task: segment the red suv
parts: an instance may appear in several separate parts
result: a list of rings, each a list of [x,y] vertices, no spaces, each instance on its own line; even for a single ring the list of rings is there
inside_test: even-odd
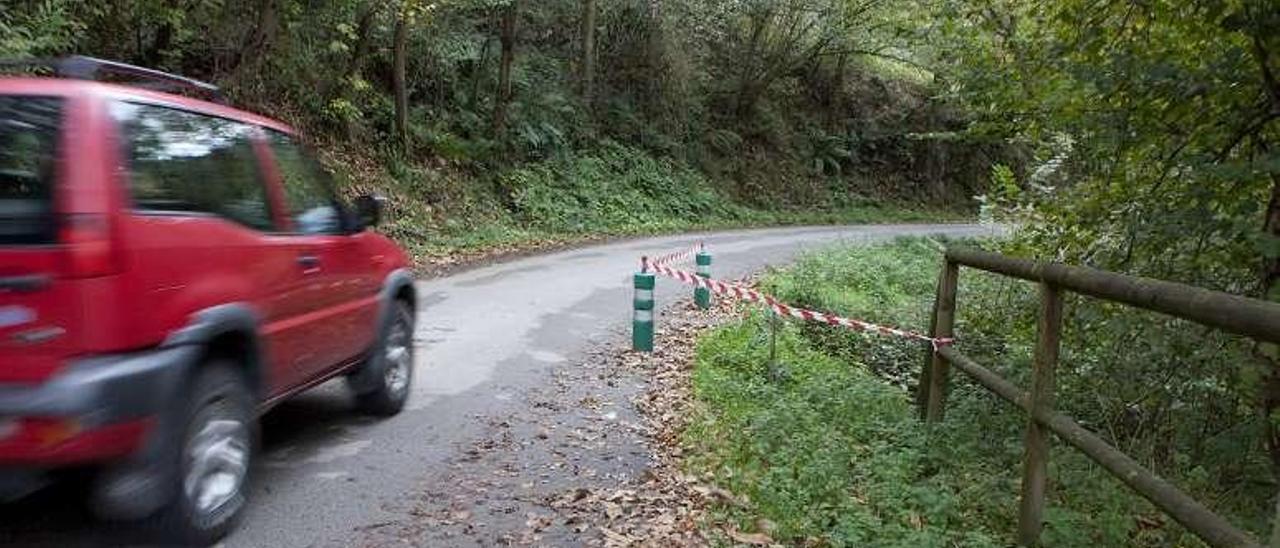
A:
[[[406,255],[390,239],[366,229],[380,218],[380,200],[363,196],[349,206],[338,197],[326,173],[285,124],[223,105],[210,85],[147,69],[82,57],[35,63],[53,70],[54,77],[0,76],[0,492],[17,497],[54,471],[70,468],[93,470],[89,506],[106,518],[144,521],[170,542],[208,544],[229,531],[245,504],[246,483],[255,449],[257,417],[283,399],[339,375],[345,375],[360,407],[377,415],[393,415],[404,406],[412,376],[415,291]],[[215,96],[208,101],[168,92],[180,90]]]

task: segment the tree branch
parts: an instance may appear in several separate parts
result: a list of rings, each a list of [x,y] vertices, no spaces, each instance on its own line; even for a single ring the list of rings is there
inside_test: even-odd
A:
[[[909,65],[933,75],[936,72],[931,68],[913,60],[893,54],[878,50],[846,49],[835,49],[826,51],[823,55],[841,54],[874,57],[885,59]]]
[[[1254,56],[1260,68],[1267,93],[1271,100],[1273,112],[1280,111],[1280,84],[1271,69],[1270,64],[1270,53],[1265,47],[1260,36],[1255,33],[1252,37]]]
[[[1270,111],[1265,113],[1252,123],[1247,125],[1239,130],[1228,143],[1227,145],[1223,147],[1215,157],[1215,162],[1223,162],[1231,152],[1242,142],[1248,137],[1257,133],[1266,127],[1266,125],[1280,117],[1280,108],[1273,108]]]

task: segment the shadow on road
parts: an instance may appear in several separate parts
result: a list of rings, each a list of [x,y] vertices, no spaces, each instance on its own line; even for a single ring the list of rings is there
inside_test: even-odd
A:
[[[145,540],[129,528],[93,520],[84,499],[91,476],[87,471],[69,471],[54,477],[46,487],[21,500],[0,504],[0,546],[18,548],[123,546],[144,544]],[[282,450],[321,446],[339,437],[346,425],[364,424],[364,418],[355,412],[349,398],[335,392],[318,390],[288,400],[262,417],[261,450],[266,459],[259,459],[259,465],[255,470],[255,484],[269,489],[270,471],[261,463]],[[252,520],[252,512],[245,519]]]

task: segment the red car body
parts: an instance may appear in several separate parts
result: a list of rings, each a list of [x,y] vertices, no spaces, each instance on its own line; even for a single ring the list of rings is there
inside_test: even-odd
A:
[[[359,376],[392,304],[415,305],[408,256],[391,240],[366,228],[355,212],[335,196],[312,199],[305,189],[331,186],[325,181],[310,180],[293,188],[283,166],[310,166],[293,130],[282,123],[212,102],[129,86],[62,78],[0,77],[0,123],[10,123],[12,163],[28,165],[17,153],[35,140],[24,113],[4,119],[5,108],[22,110],[32,100],[55,106],[51,160],[29,171],[0,172],[0,217],[0,467],[8,471],[39,471],[72,465],[134,462],[160,444],[161,424],[181,403],[193,373],[212,355],[239,364],[260,414],[286,397],[344,373]],[[224,204],[227,211],[252,211],[250,226],[185,203],[165,211],[170,195],[156,189],[170,183],[197,195],[220,189],[219,170],[199,181],[179,180],[198,175],[166,167],[173,158],[227,163],[234,152],[218,147],[236,139],[243,180],[260,182],[265,204],[242,200]],[[43,200],[31,182],[42,172],[50,189]],[[297,196],[322,205],[293,215]],[[139,134],[130,154],[126,126]],[[144,160],[156,169],[151,175],[137,173]],[[148,203],[137,196],[145,192],[159,197]]]

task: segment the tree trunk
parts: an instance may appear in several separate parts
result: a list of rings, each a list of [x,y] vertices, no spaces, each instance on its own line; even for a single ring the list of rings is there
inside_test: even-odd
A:
[[[660,109],[664,91],[667,87],[664,42],[664,30],[661,0],[649,0],[647,13],[644,23],[644,51],[642,57],[642,64],[639,68],[639,74],[644,75],[635,90],[642,110],[650,112]]]
[[[589,106],[593,104],[596,63],[595,37],[597,8],[596,0],[582,0],[581,57],[580,69],[581,73],[581,90],[583,101]]]
[[[165,53],[171,49],[175,30],[170,16],[170,12],[178,10],[178,6],[170,0],[162,4],[163,18],[149,47],[143,59],[144,65],[152,67],[160,67]]]
[[[662,5],[661,0],[649,0],[649,14],[648,53],[650,67],[658,67],[664,54],[663,47],[663,34],[664,28],[662,16]]]
[[[1257,353],[1268,370],[1263,389],[1262,404],[1266,426],[1266,446],[1272,462],[1273,475],[1280,479],[1280,413],[1280,348],[1271,343],[1260,343]],[[1264,257],[1262,273],[1262,282],[1263,298],[1272,301],[1280,301],[1280,257]],[[1272,238],[1280,238],[1280,176],[1273,176],[1273,186],[1264,224],[1264,236]]]
[[[502,15],[500,26],[501,58],[499,72],[499,88],[493,116],[494,135],[500,136],[505,131],[508,106],[513,94],[512,90],[511,71],[515,53],[517,28],[518,0],[511,0]]]
[[[354,45],[341,79],[329,80],[322,84],[324,96],[349,96],[353,88],[352,81],[363,75],[365,62],[369,55],[372,45],[373,25],[380,8],[381,3],[369,3],[363,5],[358,12],[356,19],[356,36]],[[347,117],[344,121],[344,130],[346,138],[351,141],[357,140],[360,129],[357,117]]]
[[[1262,397],[1262,404],[1266,426],[1265,432],[1267,449],[1272,462],[1273,476],[1280,480],[1280,345],[1258,344],[1257,353],[1267,369]],[[1276,76],[1271,64],[1271,51],[1265,38],[1268,34],[1258,28],[1252,36],[1252,54],[1262,77],[1262,86],[1272,114],[1280,113],[1280,80]],[[1280,257],[1264,256],[1262,268],[1262,298],[1273,302],[1280,301]],[[1280,239],[1280,175],[1272,174],[1273,186],[1263,226],[1264,237]],[[1253,126],[1253,138],[1263,153],[1267,151],[1269,143],[1259,138],[1272,118]],[[1221,156],[1225,159],[1233,147],[1245,139],[1241,138],[1234,141]],[[1280,519],[1280,505],[1276,515]]]
[[[848,55],[847,51],[842,50],[837,57],[837,62],[833,85],[831,87],[828,104],[833,107],[838,106],[838,101],[843,98],[844,85],[846,76],[847,59]]]
[[[361,74],[366,60],[370,51],[372,40],[372,28],[380,7],[380,3],[369,3],[363,5],[357,18],[356,39],[345,74],[346,80]]]
[[[482,80],[484,76],[492,40],[491,36],[486,35],[481,49],[480,56],[473,69],[471,87],[471,94],[469,100],[469,109],[475,112],[479,103],[479,99]]]
[[[406,78],[406,68],[408,21],[408,14],[400,13],[397,19],[394,32],[393,59],[393,83],[395,103],[395,118],[394,122],[397,141],[403,151],[409,151],[409,141],[407,125],[408,121],[408,94]]]
[[[833,79],[827,91],[826,103],[829,128],[836,129],[841,122],[843,102],[843,95],[848,53],[842,49],[838,55]]]
[[[171,23],[166,20],[159,28],[146,56],[145,61],[146,66],[157,67],[162,66],[164,54],[171,48],[173,32],[173,27]]]
[[[240,56],[236,69],[246,68],[251,70],[257,67],[261,60],[269,51],[276,35],[279,19],[278,0],[261,0],[258,5],[257,19],[253,31],[245,42],[240,52]]]
[[[936,134],[927,139],[929,144],[928,150],[932,160],[931,170],[931,179],[930,183],[933,196],[941,202],[946,196],[947,152],[948,143],[940,139]],[[939,111],[939,107],[935,106],[930,107],[930,121],[928,127],[930,132],[940,133],[944,131],[943,123],[944,118]]]
[[[736,109],[737,116],[741,119],[746,118],[754,108],[756,99],[755,82],[755,68],[760,56],[758,52],[763,35],[772,17],[772,12],[767,11],[753,14],[751,18],[751,33],[747,45],[746,51],[741,60],[741,67],[739,75]]]

